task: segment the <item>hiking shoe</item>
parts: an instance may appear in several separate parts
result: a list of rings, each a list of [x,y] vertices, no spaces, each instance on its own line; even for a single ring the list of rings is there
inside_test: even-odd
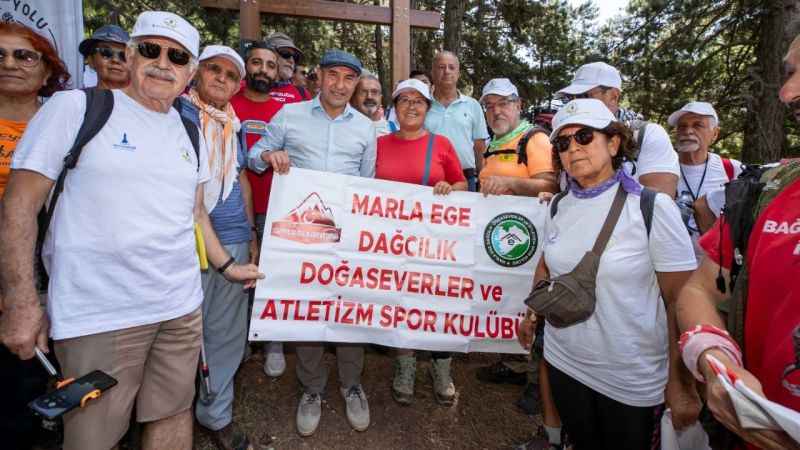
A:
[[[320,394],[303,393],[299,402],[296,417],[296,423],[298,434],[304,437],[312,435],[316,430],[320,421],[321,411],[321,398]]]
[[[215,445],[218,450],[252,450],[254,449],[246,433],[241,430],[232,422],[219,430],[211,432],[212,439]]]
[[[476,372],[476,378],[480,381],[487,383],[523,385],[527,382],[527,377],[526,373],[519,373],[514,371],[502,362],[498,362],[491,365],[478,368]]]
[[[454,402],[456,392],[450,371],[452,358],[446,358],[444,359],[431,359],[431,363],[429,371],[433,381],[434,395],[436,400],[440,405],[451,406]]]
[[[265,374],[271,377],[278,377],[282,375],[286,368],[286,363],[283,351],[283,342],[269,342],[266,346],[266,355],[264,365],[264,370]]]
[[[353,429],[360,432],[366,430],[370,423],[370,418],[369,407],[366,396],[360,384],[349,388],[340,388],[340,391],[345,401],[346,407],[346,413],[348,421]]]
[[[396,356],[394,363],[394,374],[392,384],[392,396],[400,405],[409,405],[413,402],[416,371],[416,357],[412,355]]]
[[[540,395],[539,385],[535,383],[527,383],[521,397],[515,402],[515,405],[528,415],[535,415],[542,412],[542,407]]]

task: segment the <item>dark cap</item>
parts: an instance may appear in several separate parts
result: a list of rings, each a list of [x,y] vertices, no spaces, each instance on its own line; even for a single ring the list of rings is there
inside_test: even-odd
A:
[[[265,40],[266,43],[276,49],[285,48],[290,48],[298,54],[301,59],[303,54],[295,45],[291,38],[287,35],[283,33],[277,32],[268,36]]]
[[[90,38],[83,40],[79,45],[79,52],[84,56],[88,56],[94,47],[99,42],[109,42],[113,43],[126,44],[130,38],[128,33],[120,27],[115,25],[105,25],[95,31]]]
[[[340,66],[347,67],[355,71],[358,76],[360,76],[362,72],[362,65],[359,59],[355,56],[342,50],[336,49],[329,49],[324,54],[319,64],[321,68]]]

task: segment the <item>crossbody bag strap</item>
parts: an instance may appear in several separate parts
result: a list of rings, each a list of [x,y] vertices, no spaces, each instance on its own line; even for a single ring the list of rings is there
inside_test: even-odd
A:
[[[424,170],[422,180],[422,185],[427,187],[430,176],[432,153],[435,134],[430,133],[427,145],[425,160]]]
[[[627,193],[620,183],[607,217],[593,247],[593,252],[599,257],[603,252],[609,240],[618,221],[626,199]]]

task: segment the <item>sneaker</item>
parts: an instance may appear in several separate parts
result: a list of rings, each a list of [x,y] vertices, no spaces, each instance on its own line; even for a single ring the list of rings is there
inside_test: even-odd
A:
[[[370,423],[370,418],[369,407],[366,396],[360,384],[349,388],[340,388],[340,391],[345,401],[346,407],[346,413],[348,421],[353,429],[360,432],[365,431],[368,427]]]
[[[527,373],[519,373],[514,371],[502,362],[498,362],[488,366],[480,367],[476,372],[477,379],[483,382],[498,384],[505,384],[524,385],[527,380]]]
[[[413,402],[416,371],[416,357],[412,355],[410,356],[399,356],[395,358],[394,365],[394,374],[392,384],[392,396],[400,405],[409,405]]]
[[[286,363],[283,351],[283,342],[269,342],[266,346],[266,355],[264,365],[264,370],[265,374],[271,377],[278,377],[282,375],[286,368]]]
[[[298,433],[303,437],[310,436],[316,431],[320,420],[321,412],[321,396],[318,394],[303,393],[299,402],[296,417],[296,424]]]
[[[539,385],[535,383],[527,383],[521,397],[514,404],[521,409],[526,415],[535,415],[542,412],[542,407],[540,395]]]
[[[451,379],[450,369],[452,358],[446,358],[444,359],[431,359],[431,363],[429,372],[433,381],[434,395],[436,400],[440,405],[449,406],[453,405],[456,392],[452,378]]]

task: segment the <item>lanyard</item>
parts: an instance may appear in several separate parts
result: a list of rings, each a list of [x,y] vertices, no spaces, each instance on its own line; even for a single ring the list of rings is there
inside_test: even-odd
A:
[[[697,196],[693,191],[683,171],[682,165],[679,164],[681,175],[686,186],[688,190],[694,201],[698,201],[697,200],[701,192],[701,189],[704,182],[706,176],[710,158],[710,155],[706,158],[704,170],[701,178],[697,188]]]

